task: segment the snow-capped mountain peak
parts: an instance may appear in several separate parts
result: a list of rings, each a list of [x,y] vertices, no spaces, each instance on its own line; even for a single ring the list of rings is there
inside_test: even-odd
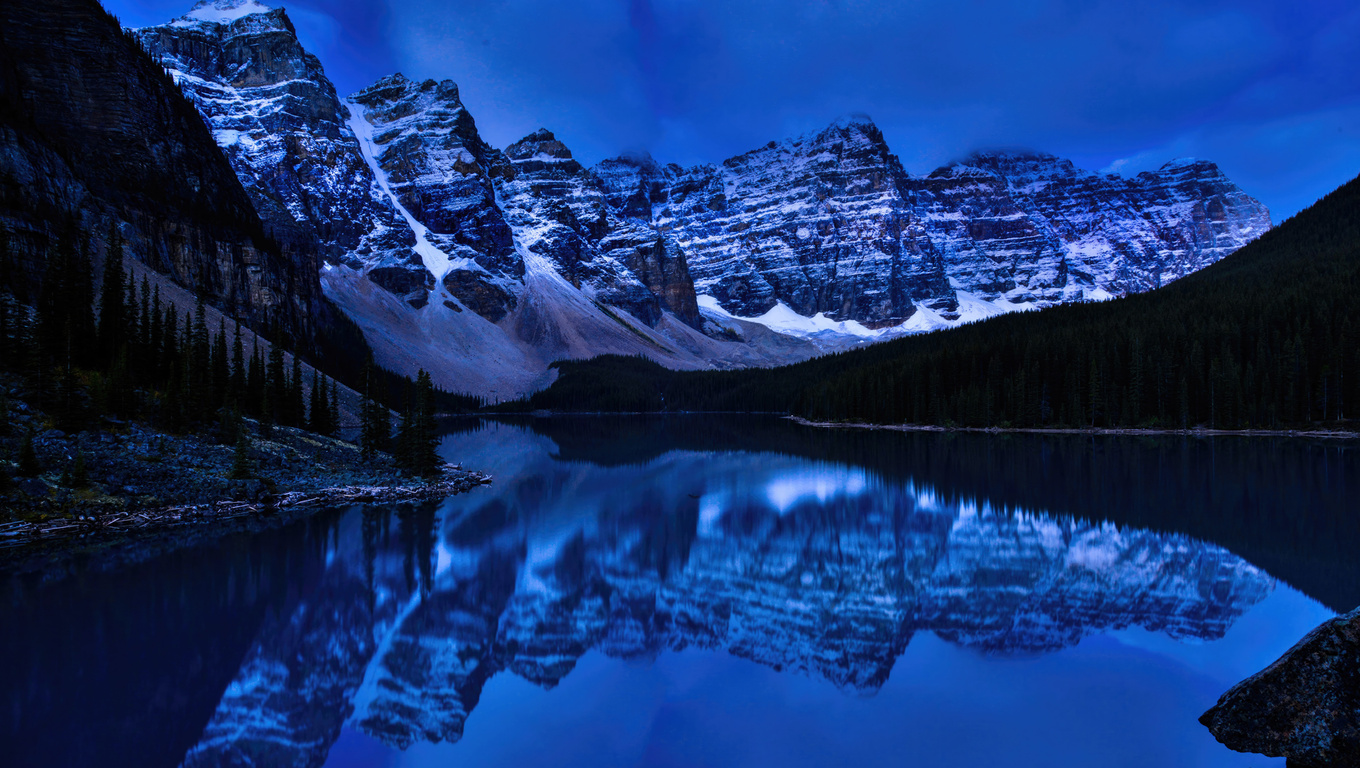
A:
[[[274,9],[255,0],[201,0],[187,14],[175,23],[181,26],[196,22],[205,22],[219,24],[228,24],[249,15],[270,12]]]
[[[1185,158],[1131,178],[1082,170],[1066,160],[1031,150],[980,151],[922,177],[906,173],[872,118],[852,113],[815,132],[765,145],[717,163],[685,168],[634,153],[584,168],[561,138],[543,128],[500,150],[484,141],[453,80],[416,81],[394,73],[341,102],[315,56],[303,49],[285,13],[254,0],[211,0],[170,24],[136,31],[144,47],[171,71],[197,105],[276,238],[323,249],[327,292],[367,331],[380,363],[409,374],[423,366],[442,387],[503,398],[542,384],[554,360],[606,353],[645,354],[677,368],[777,364],[894,335],[926,331],[1013,311],[1153,289],[1221,258],[1269,228],[1269,213],[1208,162]]]

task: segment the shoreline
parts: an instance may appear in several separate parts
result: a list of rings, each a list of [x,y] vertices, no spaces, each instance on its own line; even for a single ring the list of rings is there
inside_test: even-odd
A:
[[[1209,437],[1214,436],[1269,437],[1307,437],[1345,440],[1360,438],[1360,432],[1337,430],[1269,430],[1177,429],[1127,428],[1055,428],[945,427],[933,425],[877,424],[861,422],[816,422],[797,416],[787,415],[782,418],[804,426],[831,429],[852,429],[915,432],[1007,434],[1096,435]]]
[[[385,485],[346,485],[269,494],[256,501],[223,499],[217,501],[123,510],[100,514],[78,514],[73,517],[58,516],[45,520],[20,520],[0,524],[0,573],[18,574],[41,569],[58,561],[104,548],[131,550],[136,543],[159,538],[180,537],[169,546],[184,546],[239,531],[250,531],[291,523],[321,511],[351,504],[394,504],[430,501],[461,493],[492,482],[490,474],[448,466],[441,477],[433,481]],[[134,552],[129,552],[132,560],[142,559]]]
[[[1273,437],[1307,437],[1343,440],[1348,439],[1360,439],[1360,431],[1334,430],[1283,430],[1249,429],[1242,430],[1198,428],[1185,429],[1141,428],[1047,428],[1025,427],[946,427],[935,425],[895,424],[876,424],[864,422],[820,422],[793,415],[770,411],[562,411],[541,410],[528,412],[495,412],[460,414],[449,418],[467,417],[495,419],[502,418],[541,418],[623,416],[672,416],[707,415],[774,416],[803,426],[832,429],[856,429],[913,432],[1011,434],[1161,436],[1207,437],[1212,436]]]

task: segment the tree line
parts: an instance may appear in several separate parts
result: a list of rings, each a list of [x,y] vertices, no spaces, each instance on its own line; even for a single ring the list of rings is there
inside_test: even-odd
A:
[[[323,435],[336,435],[342,426],[338,381],[314,368],[308,377],[299,354],[293,353],[289,364],[282,344],[261,345],[260,337],[222,319],[211,326],[202,297],[184,315],[144,276],[135,282],[124,261],[124,245],[116,228],[109,232],[97,300],[89,245],[74,225],[66,227],[49,250],[36,294],[17,275],[2,229],[0,233],[0,372],[17,376],[59,430],[75,432],[101,421],[113,426],[130,420],[152,424],[170,433],[211,433],[223,444],[246,445],[245,418],[256,420],[260,435],[267,438],[276,426],[295,427]],[[360,443],[366,459],[378,452],[392,452],[402,470],[427,475],[438,471],[436,411],[441,406],[465,409],[481,402],[436,390],[428,373],[421,371],[415,382],[374,365],[368,358],[355,384],[360,394]],[[400,407],[400,428],[392,435],[391,406]],[[20,474],[34,474],[32,461],[21,461]],[[19,453],[31,458],[31,437]],[[245,474],[247,461],[242,457],[235,473]]]
[[[1360,408],[1360,185],[1357,178],[1218,263],[1156,291],[1107,302],[1064,305],[1039,312],[1008,315],[951,330],[902,339],[778,368],[737,371],[671,372],[640,358],[609,357],[560,364],[556,383],[511,408],[589,411],[764,411],[797,414],[810,419],[975,427],[1225,429],[1289,429],[1352,424]]]

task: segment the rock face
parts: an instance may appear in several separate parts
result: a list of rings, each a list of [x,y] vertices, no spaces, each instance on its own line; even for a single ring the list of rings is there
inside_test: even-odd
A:
[[[726,310],[741,316],[761,315],[781,301],[803,316],[823,312],[834,318],[895,325],[913,315],[916,300],[949,310],[954,304],[940,256],[902,195],[898,181],[905,175],[876,126],[863,117],[838,122],[817,135],[767,146],[727,160],[718,166],[659,169],[653,162],[632,163],[633,173],[621,173],[628,161],[612,161],[599,168],[622,212],[653,222],[661,231],[674,231],[677,242],[689,253],[697,293],[715,296]]]
[[[1305,768],[1354,768],[1360,765],[1360,609],[1320,625],[1265,670],[1231,688],[1200,720],[1220,742],[1235,750],[1288,758],[1290,766]]]
[[[597,301],[622,308],[651,327],[659,322],[663,306],[693,324],[699,320],[685,254],[657,232],[631,221],[623,221],[610,210],[600,179],[586,170],[573,158],[569,149],[548,130],[540,130],[511,145],[505,150],[513,171],[504,175],[497,188],[519,241],[529,252],[543,257],[557,273]]]
[[[1268,213],[1208,163],[1186,160],[1131,179],[1083,171],[1053,156],[1025,152],[981,153],[922,177],[907,174],[869,117],[849,117],[813,134],[763,147],[716,164],[685,169],[641,156],[620,157],[585,169],[556,135],[542,129],[500,151],[481,138],[454,82],[386,77],[342,102],[315,57],[303,50],[286,13],[250,0],[205,0],[178,21],[134,33],[196,102],[270,229],[290,242],[319,244],[330,269],[321,279],[327,293],[365,330],[379,363],[409,373],[423,366],[441,386],[500,399],[544,385],[552,361],[608,353],[646,355],[669,367],[690,368],[780,364],[898,334],[932,330],[1009,311],[1149,290],[1213,262],[1268,228]]]
[[[137,39],[176,79],[208,123],[259,212],[277,237],[319,245],[327,261],[376,269],[375,279],[390,274],[397,290],[425,282],[419,275],[401,280],[412,259],[415,239],[375,179],[347,122],[348,114],[315,56],[304,50],[284,9],[270,9],[251,0],[203,1],[185,16],[165,25],[136,30]]]
[[[368,145],[381,183],[416,231],[419,251],[431,278],[441,281],[446,291],[480,314],[496,322],[514,307],[524,268],[501,210],[497,207],[491,176],[507,169],[504,156],[481,140],[472,117],[460,102],[457,87],[452,81],[415,83],[397,73],[350,97],[350,108],[358,113],[350,123]]]
[[[921,177],[906,174],[869,118],[857,117],[837,122],[821,133],[767,146],[712,166],[684,169],[624,157],[596,167],[617,210],[671,232],[689,254],[697,293],[715,296],[726,310],[740,316],[760,316],[781,301],[803,316],[824,313],[833,320],[856,320],[870,327],[896,325],[923,308],[947,322],[959,319],[957,290],[998,306],[992,312],[1145,291],[1211,264],[1270,228],[1268,211],[1230,182],[1211,162],[1178,161],[1132,179],[1083,171],[1051,155],[1026,152],[980,153]]]
[[[1036,152],[978,153],[923,177],[905,179],[903,185],[919,213],[931,240],[940,246],[952,284],[988,300],[1014,305],[1035,306],[1151,290],[1215,262],[1270,228],[1267,209],[1237,188],[1211,162],[1178,161],[1131,179],[1076,169],[1071,162]]]
[[[204,292],[215,304],[259,326],[273,324],[304,342],[314,337],[325,317],[317,277],[319,262],[309,247],[281,248],[268,238],[250,199],[198,113],[151,58],[92,0],[57,0],[51,3],[6,3],[0,11],[0,222],[22,276],[36,283],[47,251],[63,227],[73,226],[93,246],[97,268],[110,230],[119,228],[129,254],[190,289]]]

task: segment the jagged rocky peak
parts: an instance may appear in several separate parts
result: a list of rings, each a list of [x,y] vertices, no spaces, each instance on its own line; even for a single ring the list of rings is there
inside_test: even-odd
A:
[[[1072,162],[1045,152],[1027,149],[979,150],[970,154],[962,160],[952,164],[946,168],[958,168],[963,167],[988,171],[1004,178],[1026,177],[1036,179],[1056,177],[1069,177],[1079,173]]]
[[[680,172],[679,166],[673,165],[662,167],[649,153],[636,153],[604,160],[591,169],[603,186],[608,204],[620,215],[650,221],[654,215],[653,206],[666,203],[668,196],[667,190],[669,179]]]
[[[697,293],[714,297],[727,311],[740,316],[759,316],[782,303],[804,317],[822,313],[835,320],[854,320],[873,325],[895,325],[913,316],[918,301],[951,310],[954,300],[939,257],[897,187],[902,170],[874,123],[861,116],[839,120],[817,133],[786,142],[773,142],[714,166],[702,166],[674,174],[669,183],[666,205],[656,207],[656,224],[672,232],[688,253]]]
[[[516,256],[511,232],[496,204],[492,181],[508,167],[503,155],[481,139],[472,116],[462,104],[456,84],[449,80],[416,82],[398,73],[384,78],[349,98],[370,130],[373,156],[397,201],[430,232],[431,240],[451,259],[469,258],[493,277],[520,278],[523,274],[523,264]],[[460,277],[456,282],[460,285],[467,281]]]
[[[200,0],[187,14],[173,23],[177,26],[186,26],[199,23],[215,24],[231,24],[249,15],[274,13],[276,9],[254,0]]]
[[[505,154],[515,165],[517,170],[530,172],[545,171],[568,175],[575,174],[582,170],[582,166],[575,160],[567,146],[557,139],[551,131],[541,128],[506,148]]]
[[[87,0],[50,0],[39,3],[0,3],[4,43],[0,47],[0,89],[9,104],[0,113],[0,178],[8,179],[0,214],[0,230],[6,230],[22,281],[26,274],[39,275],[56,234],[74,223],[92,244],[102,243],[115,225],[124,234],[129,255],[253,324],[276,324],[302,345],[314,337],[325,316],[315,275],[318,268],[312,248],[282,250],[267,238],[254,203],[204,127],[201,116],[166,79],[163,69],[96,4]]]
[[[320,245],[327,260],[359,268],[409,263],[414,238],[380,190],[353,134],[346,125],[346,113],[319,60],[303,48],[285,11],[248,1],[222,0],[200,4],[187,15],[170,23],[134,31],[142,46],[173,74],[204,117],[266,224],[279,238]]]
[[[539,129],[506,148],[505,157],[513,170],[496,181],[505,213],[519,241],[529,252],[546,259],[560,275],[596,302],[621,308],[653,327],[661,319],[662,302],[632,268],[630,246],[644,241],[649,245],[657,239],[651,231],[629,233],[628,244],[613,242],[627,230],[611,212],[605,201],[604,187],[595,175],[585,170],[573,157],[568,147],[549,130]]]
[[[934,241],[944,253],[951,282],[996,306],[1040,307],[1063,301],[1106,297],[1150,290],[1215,262],[1269,228],[1269,212],[1225,178],[1212,164],[1180,161],[1132,179],[1077,168],[1070,162],[1045,153],[1023,150],[977,152],[923,177],[904,179],[903,184]]]

